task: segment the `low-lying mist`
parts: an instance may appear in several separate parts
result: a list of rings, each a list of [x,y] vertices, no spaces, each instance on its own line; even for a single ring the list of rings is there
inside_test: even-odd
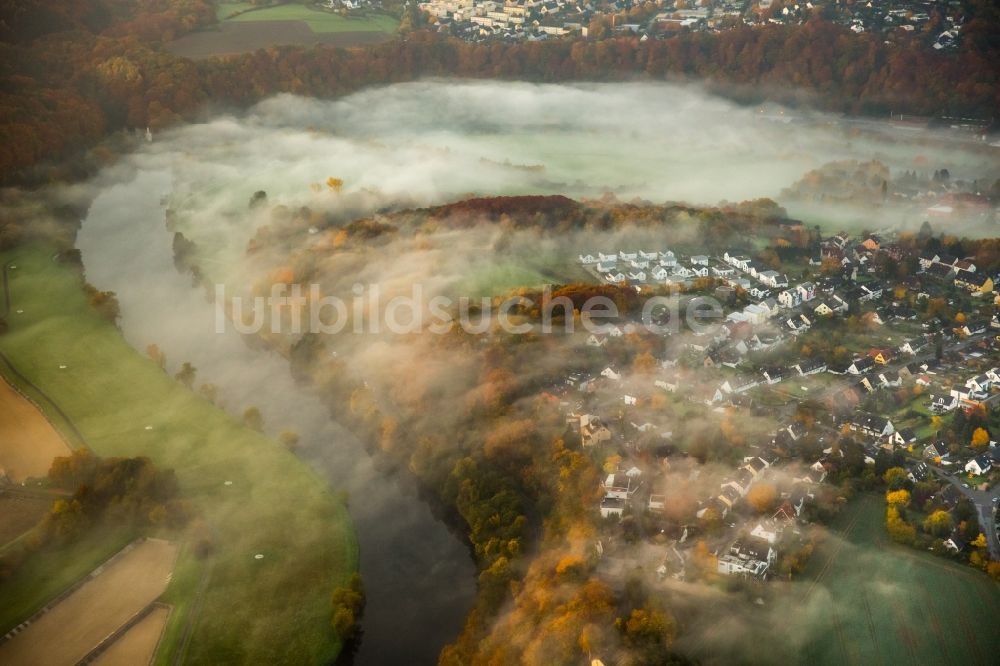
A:
[[[467,195],[556,193],[574,197],[596,197],[611,191],[621,200],[679,201],[702,205],[764,197],[780,199],[781,193],[808,172],[834,160],[880,160],[894,173],[948,169],[953,179],[975,179],[998,175],[998,149],[952,135],[902,129],[874,122],[854,122],[802,111],[742,107],[693,87],[665,84],[543,85],[485,82],[423,82],[371,89],[333,102],[283,95],[261,103],[240,117],[226,116],[161,134],[128,161],[138,168],[171,170],[175,178],[173,205],[186,209],[205,241],[242,246],[259,222],[244,215],[249,194],[259,189],[284,205],[333,206],[360,214],[384,207],[419,206],[445,202]],[[797,204],[790,211],[836,225],[859,221],[872,227],[921,224],[920,211],[881,206],[862,208]],[[344,181],[336,203],[324,182],[331,177]]]
[[[576,263],[576,253],[698,246],[682,211],[667,225],[616,224],[609,231],[576,230],[560,233],[497,224],[421,226],[419,232],[347,237],[346,223],[364,216],[373,227],[390,211],[436,205],[474,196],[548,194],[595,200],[611,192],[617,199],[712,205],[765,197],[781,200],[782,191],[830,161],[879,161],[893,173],[947,168],[953,179],[976,180],[998,172],[996,149],[945,134],[850,122],[798,111],[741,107],[692,87],[661,84],[537,85],[518,83],[423,82],[368,90],[334,102],[283,96],[259,104],[242,116],[227,116],[165,132],[96,180],[104,195],[90,214],[114,223],[85,222],[83,257],[95,286],[119,290],[133,345],[162,344],[173,364],[190,358],[206,371],[198,379],[241,386],[248,394],[269,381],[229,348],[213,353],[210,307],[196,291],[199,307],[174,295],[161,295],[143,246],[159,242],[158,271],[173,270],[165,254],[172,239],[164,223],[193,243],[191,262],[208,282],[224,282],[237,294],[260,293],[271,284],[318,283],[324,291],[350,301],[353,284],[377,285],[386,300],[421,283],[425,296],[461,292],[500,293],[515,286],[589,279]],[[580,335],[569,337],[455,339],[428,335],[397,336],[384,334],[334,337],[310,344],[308,378],[345,411],[378,412],[378,446],[438,492],[455,479],[476,480],[464,458],[521,466],[546,445],[561,455],[550,435],[563,433],[564,418],[537,396],[563,385],[571,368],[599,372],[606,362]],[[814,637],[823,602],[798,605],[778,596],[761,614],[722,612],[722,596],[701,586],[679,585],[670,598],[680,610],[701,605],[682,640],[684,649],[700,656],[703,643],[743,643],[761,625],[780,625],[788,614],[798,614],[778,652],[791,654]],[[778,425],[769,418],[744,419],[737,429],[722,413],[677,402],[673,407],[639,410],[637,421],[652,420],[657,432],[673,430],[679,450],[701,430],[720,442],[719,427],[755,436]],[[720,467],[698,463],[705,483],[665,476],[663,491],[686,512],[713,489],[738,456],[736,445]],[[650,370],[635,371],[619,363],[622,380],[592,398],[587,408],[610,419],[622,409],[622,391],[633,384],[650,388]],[[546,541],[553,553],[585,551],[596,540],[586,523],[596,506],[582,493],[574,499],[586,508],[565,520],[584,536]],[[871,206],[855,212],[869,228],[921,224],[907,206]],[[258,339],[291,358],[302,337],[283,331]],[[789,209],[809,212],[807,223],[828,222],[839,207],[812,203]],[[529,636],[525,612],[501,616],[510,633]],[[306,451],[319,460],[340,444],[324,433]],[[284,418],[301,399],[259,396]],[[597,492],[597,471],[582,464],[576,472],[588,491]],[[330,457],[342,477],[357,474],[342,454]],[[149,220],[130,240],[129,209]],[[352,508],[359,523],[384,500],[376,494],[365,509]],[[659,354],[662,339],[628,344]],[[520,536],[495,540],[517,552]],[[195,355],[235,357],[225,366]],[[393,587],[385,585],[384,609],[392,605]],[[257,191],[266,193],[266,205],[250,205]],[[712,389],[694,377],[687,390]],[[523,485],[545,489],[548,477]],[[368,618],[378,618],[378,593]],[[160,330],[184,344],[156,338]],[[477,550],[480,566],[492,562]]]

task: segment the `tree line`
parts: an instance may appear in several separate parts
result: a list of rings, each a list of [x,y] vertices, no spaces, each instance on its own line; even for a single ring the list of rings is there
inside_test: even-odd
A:
[[[112,0],[74,0],[68,3],[44,3],[37,0],[4,0],[0,5],[0,171],[0,181],[41,177],[24,171],[45,160],[62,158],[92,147],[111,132],[132,128],[159,128],[198,117],[210,103],[243,107],[280,92],[335,98],[367,86],[441,76],[539,81],[704,80],[712,89],[749,104],[772,98],[785,103],[803,103],[834,111],[878,115],[894,113],[991,117],[1000,105],[1000,74],[995,64],[1000,58],[996,12],[980,12],[965,26],[962,50],[940,54],[917,44],[886,45],[878,34],[857,34],[818,18],[802,25],[735,29],[719,33],[686,33],[670,39],[641,41],[633,36],[594,40],[473,44],[417,30],[389,43],[354,49],[273,47],[247,54],[194,62],[163,51],[163,45],[180,35],[216,21],[206,0],[145,0],[136,4]]]

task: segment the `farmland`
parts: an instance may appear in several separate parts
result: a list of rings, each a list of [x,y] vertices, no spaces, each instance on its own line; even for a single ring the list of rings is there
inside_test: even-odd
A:
[[[167,661],[181,647],[192,661],[270,661],[276,649],[297,662],[330,659],[339,651],[339,642],[329,629],[329,591],[357,568],[357,547],[345,507],[303,463],[277,443],[245,427],[189,391],[131,349],[113,326],[98,316],[85,301],[75,270],[52,261],[49,247],[23,247],[0,257],[17,263],[9,278],[13,308],[23,310],[0,339],[0,349],[23,376],[39,387],[71,418],[95,453],[102,456],[148,456],[159,466],[176,470],[183,498],[190,500],[211,540],[211,554],[200,559],[189,545],[195,535],[185,533],[173,577],[161,600],[173,607],[165,632],[168,637],[188,636],[189,641],[167,640],[157,659]],[[0,581],[0,634],[18,624],[137,536],[127,528],[100,527],[63,548],[46,548],[32,555],[15,576]]]
[[[37,408],[5,381],[0,381],[0,475],[6,474],[12,481],[19,483],[27,479],[45,476],[54,457],[69,454],[70,450],[63,440]]]
[[[220,3],[216,12],[220,22],[217,28],[188,34],[169,44],[168,49],[175,54],[194,59],[242,53],[277,45],[291,45],[308,47],[322,44],[341,47],[350,47],[378,43],[391,38],[399,25],[395,18],[381,14],[347,17],[298,4],[289,4],[257,9],[247,3]]]
[[[155,600],[166,588],[177,553],[177,545],[166,541],[151,539],[132,545],[94,573],[89,579],[7,642],[0,646],[0,662],[8,664],[44,663],[49,664],[74,664],[81,660],[102,640]]]
[[[991,664],[1000,650],[1000,633],[983,629],[1000,614],[1000,588],[982,573],[931,555],[904,549],[888,542],[884,529],[884,508],[880,498],[865,495],[846,508],[834,526],[837,534],[818,551],[806,573],[804,600],[822,588],[830,594],[829,629],[801,653],[804,664],[856,664],[939,663]]]
[[[35,525],[48,510],[51,506],[54,498],[43,494],[30,494],[17,491],[0,493],[0,548],[25,532]]]
[[[169,616],[170,611],[168,607],[156,605],[152,610],[133,626],[122,636],[113,642],[111,646],[94,661],[95,666],[131,666],[137,664],[149,664]]]

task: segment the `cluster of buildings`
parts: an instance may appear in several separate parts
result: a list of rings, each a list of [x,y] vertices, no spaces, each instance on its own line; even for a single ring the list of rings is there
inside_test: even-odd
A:
[[[418,4],[419,9],[425,13],[437,30],[471,41],[498,39],[513,41],[534,41],[569,35],[587,37],[589,24],[596,12],[592,5],[578,0],[523,0],[519,1],[475,0],[431,0]]]
[[[621,0],[429,0],[418,5],[434,29],[471,41],[498,39],[513,41],[569,36],[586,38],[590,36],[631,35],[643,40],[667,38],[687,31],[720,32],[743,26],[792,25],[805,23],[817,15],[840,24],[856,33],[877,32],[889,39],[925,38],[930,23],[933,27],[929,45],[937,51],[957,48],[965,19],[960,7],[924,0],[915,0],[887,3],[877,1],[842,3],[831,0],[804,0],[784,2],[769,0],[652,0],[645,2]],[[331,2],[353,2],[362,0],[327,0]]]
[[[1000,354],[1000,318],[981,315],[992,302],[994,276],[977,267],[973,258],[960,259],[901,247],[891,234],[838,235],[818,241],[810,270],[793,273],[812,276],[798,280],[738,252],[726,251],[717,256],[663,249],[629,250],[578,255],[578,260],[598,281],[642,287],[682,282],[697,291],[726,288],[744,294],[716,329],[706,332],[659,333],[667,338],[654,370],[634,374],[612,362],[570,375],[552,398],[568,405],[569,419],[585,449],[631,451],[636,454],[603,480],[599,514],[611,520],[632,514],[659,516],[668,508],[657,470],[641,464],[642,451],[670,449],[668,426],[653,407],[664,393],[711,410],[745,410],[758,415],[763,399],[782,423],[769,444],[750,445],[751,454],[710,492],[699,499],[690,524],[696,530],[707,515],[718,516],[724,526],[711,547],[721,574],[764,580],[771,576],[784,549],[791,546],[781,536],[804,521],[803,508],[832,472],[845,464],[837,443],[846,432],[864,449],[864,462],[871,465],[886,454],[904,457],[911,482],[930,480],[933,466],[950,471],[940,484],[982,483],[1000,464],[1000,448],[993,441],[984,449],[926,441],[930,417],[991,404],[1000,393],[1000,369],[983,363],[992,354]],[[859,339],[880,340],[881,346],[857,350],[833,363],[821,356],[783,354],[783,347],[825,319],[849,316],[862,321],[866,334]],[[781,486],[778,511],[768,519],[752,515],[746,507],[747,494],[761,478]],[[682,575],[688,554],[687,527],[666,552],[661,575]],[[803,396],[828,407],[820,422],[805,427],[790,416]],[[589,335],[586,345],[597,348],[625,344],[631,324],[623,321],[603,335]],[[969,316],[950,320],[913,310],[929,298],[960,307]],[[914,266],[915,274],[886,278],[884,267],[901,261]],[[902,395],[917,396],[909,407],[880,409]],[[957,553],[966,547],[956,532],[948,547]],[[821,448],[797,448],[807,439],[821,442]],[[776,394],[786,403],[776,413],[771,405]],[[895,295],[900,284],[906,288],[906,299]],[[702,276],[717,279],[697,285]]]

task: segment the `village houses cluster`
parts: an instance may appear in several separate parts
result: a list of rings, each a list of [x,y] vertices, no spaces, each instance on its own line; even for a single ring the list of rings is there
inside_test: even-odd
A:
[[[924,0],[913,0],[889,3],[877,2],[839,3],[832,0],[804,0],[796,2],[775,3],[771,0],[652,0],[645,2],[630,0],[430,0],[417,4],[434,29],[471,41],[498,39],[512,41],[572,37],[584,38],[627,34],[642,40],[668,38],[683,31],[720,32],[746,26],[801,24],[818,14],[857,33],[875,32],[884,34],[887,39],[906,39],[923,36],[929,23],[937,25],[929,45],[936,50],[957,49],[965,19],[960,7]],[[602,24],[600,31],[593,31],[591,26]]]
[[[797,534],[805,518],[802,510],[844,454],[834,443],[847,432],[864,446],[864,462],[871,465],[884,454],[905,454],[907,477],[916,484],[941,471],[941,490],[933,500],[950,511],[963,496],[962,480],[977,477],[984,484],[1000,463],[1000,447],[992,440],[976,451],[927,438],[931,416],[990,406],[1000,395],[1000,366],[967,371],[1000,352],[1000,320],[976,316],[974,309],[960,324],[940,319],[920,322],[913,307],[896,298],[877,266],[907,258],[891,234],[866,234],[853,238],[844,233],[821,240],[810,263],[814,277],[798,281],[739,252],[725,251],[719,255],[685,254],[664,248],[621,250],[578,255],[579,264],[599,281],[644,291],[675,284],[691,289],[701,277],[716,294],[744,293],[751,302],[730,308],[721,325],[708,334],[664,333],[666,343],[653,374],[641,380],[612,362],[593,374],[573,372],[555,392],[566,407],[567,419],[585,449],[638,451],[637,441],[670,443],[669,423],[659,421],[648,405],[653,394],[665,394],[712,409],[753,409],[763,390],[785,391],[786,408],[773,411],[783,422],[766,441],[751,443],[744,461],[699,500],[692,522],[710,515],[728,525],[729,540],[715,551],[718,573],[765,580],[773,573],[786,535]],[[974,260],[930,254],[917,258],[918,273],[904,281],[920,303],[930,298],[960,299],[970,307],[994,305],[994,277],[976,268]],[[819,358],[789,356],[780,351],[823,319],[846,317],[850,312],[878,330],[908,332],[891,344],[869,347],[834,365]],[[597,512],[610,521],[632,513],[660,514],[667,504],[661,488],[656,487],[656,470],[627,455],[617,469],[607,471]],[[804,397],[836,406],[813,430],[823,448],[806,457],[783,456],[806,436],[802,425],[789,416]],[[781,492],[774,513],[745,524],[735,511],[757,482],[770,478],[780,479]],[[896,415],[876,413],[865,402],[901,388],[914,389],[923,416],[907,413],[905,424],[895,423]],[[661,573],[683,577],[687,527],[670,547]],[[602,335],[589,334],[585,345],[599,350],[622,341],[630,327],[622,323]],[[755,366],[750,358],[771,351],[786,359],[784,363]],[[960,553],[967,545],[957,532],[945,541],[947,549]],[[611,400],[593,401],[594,395],[609,395]],[[1000,550],[993,530],[991,549]],[[604,413],[583,408],[597,404]]]

